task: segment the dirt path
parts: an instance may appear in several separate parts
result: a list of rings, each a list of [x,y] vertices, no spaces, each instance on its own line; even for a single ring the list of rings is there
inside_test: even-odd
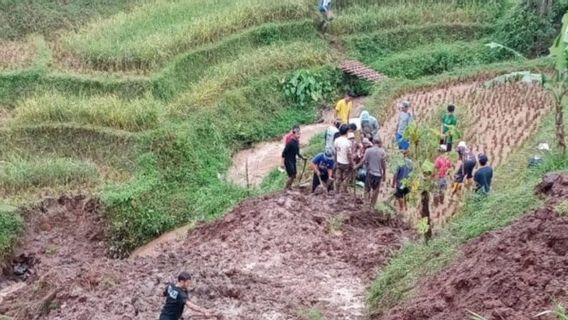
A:
[[[386,223],[361,203],[350,198],[305,195],[298,191],[247,200],[217,222],[197,225],[184,238],[159,246],[159,255],[122,260],[113,260],[105,257],[103,244],[98,237],[102,229],[101,213],[95,202],[88,199],[67,197],[44,204],[29,214],[42,218],[33,222],[18,253],[34,260],[25,274],[26,286],[7,293],[0,307],[0,313],[18,319],[33,319],[37,316],[42,319],[75,320],[156,319],[163,302],[161,295],[166,283],[182,270],[190,270],[194,275],[195,287],[192,294],[196,302],[219,312],[226,319],[302,319],[299,314],[309,311],[320,314],[327,319],[363,319],[367,286],[378,270],[407,238],[407,233],[396,220]],[[14,277],[0,279],[0,291],[19,282]]]
[[[240,151],[232,157],[232,165],[228,172],[227,177],[229,181],[242,186],[247,186],[247,165],[248,167],[248,181],[250,186],[258,186],[269,173],[280,165],[281,161],[281,154],[283,147],[282,140],[277,141],[263,142],[255,145],[251,148]],[[301,126],[301,145],[306,145],[315,136],[324,132],[329,126],[334,117],[334,112],[330,110],[325,112],[322,118],[323,122],[304,126]],[[353,102],[353,115],[358,116],[366,98],[356,98]]]
[[[551,320],[557,318],[550,314],[536,317],[541,312],[554,309],[556,303],[562,303],[566,308],[568,301],[568,217],[559,215],[554,208],[559,204],[568,200],[568,174],[548,174],[539,188],[550,196],[543,207],[523,217],[507,228],[486,234],[463,246],[461,257],[449,267],[423,282],[417,287],[415,297],[390,311],[380,319],[391,320],[438,320],[471,318],[467,310],[477,313],[488,319],[506,319],[525,320],[536,319]]]

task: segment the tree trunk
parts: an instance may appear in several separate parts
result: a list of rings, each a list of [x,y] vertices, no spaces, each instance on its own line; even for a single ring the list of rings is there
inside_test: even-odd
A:
[[[425,237],[426,242],[427,242],[431,239],[432,235],[432,229],[430,213],[430,193],[427,191],[422,191],[421,196],[421,218],[427,218],[428,225],[428,229],[424,235]]]
[[[556,137],[558,144],[558,146],[562,155],[566,155],[566,148],[565,133],[564,122],[563,107],[561,103],[557,102],[555,108],[555,121],[556,133]]]

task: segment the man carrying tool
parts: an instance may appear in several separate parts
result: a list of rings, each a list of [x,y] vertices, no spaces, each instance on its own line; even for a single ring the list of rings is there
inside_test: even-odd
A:
[[[410,123],[413,121],[413,116],[410,111],[411,105],[409,101],[402,101],[400,108],[399,119],[396,132],[395,138],[400,150],[408,150],[410,146],[410,142],[406,139],[404,137],[405,132]]]
[[[348,185],[350,180],[352,176],[352,156],[351,152],[352,148],[352,144],[347,137],[349,129],[345,124],[340,127],[340,137],[336,139],[334,143],[335,149],[335,162],[337,165],[337,192],[347,192]]]
[[[332,184],[328,183],[333,181],[333,171],[335,168],[335,164],[332,153],[327,150],[326,151],[318,154],[313,158],[310,164],[311,169],[314,171],[312,186],[312,193],[314,193],[318,186],[321,184],[325,187],[327,191],[331,191],[331,185]]]
[[[338,101],[335,108],[335,117],[341,119],[342,124],[349,124],[350,115],[352,110],[352,101],[353,93],[349,92],[347,92],[344,97],[344,98]]]
[[[382,146],[382,141],[378,138],[373,140],[373,146],[367,149],[364,154],[363,159],[354,167],[357,169],[365,165],[366,171],[365,192],[370,201],[371,208],[375,207],[379,194],[381,181],[386,178],[386,153]]]
[[[376,138],[379,138],[378,134],[379,132],[379,124],[376,118],[370,115],[368,111],[362,111],[360,116],[361,128],[362,135],[372,141]]]
[[[190,297],[188,293],[188,290],[191,284],[191,276],[188,272],[183,272],[178,275],[176,285],[172,283],[168,285],[162,295],[167,298],[159,317],[159,320],[177,320],[182,319],[183,311],[186,306],[192,311],[206,317],[211,317],[212,315],[211,311],[196,305],[189,301]]]
[[[297,124],[295,125],[294,125],[291,131],[285,135],[283,139],[284,145],[285,145],[289,142],[294,138],[294,132],[295,130],[299,131],[300,130],[300,126]]]
[[[297,157],[301,158],[302,160],[306,161],[306,158],[300,154],[300,148],[299,144],[300,132],[299,128],[293,130],[294,135],[292,139],[287,143],[282,153],[282,165],[285,169],[288,176],[288,180],[286,184],[286,189],[290,190],[295,179],[297,174]]]

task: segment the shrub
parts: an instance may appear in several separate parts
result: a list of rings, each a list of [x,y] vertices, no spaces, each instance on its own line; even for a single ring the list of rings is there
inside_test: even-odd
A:
[[[305,107],[309,102],[316,103],[321,102],[324,98],[324,96],[329,95],[334,89],[334,87],[330,81],[322,78],[321,76],[308,70],[298,70],[288,79],[282,79],[284,95],[295,104],[301,107]]]
[[[568,1],[564,0],[556,2],[553,6],[542,9],[538,1],[528,0],[520,1],[500,19],[496,25],[496,29],[494,37],[497,42],[514,49],[530,57],[535,57],[547,53],[551,43],[558,33],[561,16],[568,8]]]
[[[24,221],[18,213],[16,209],[12,207],[0,204],[0,260],[1,262],[10,251],[13,245],[16,241],[19,234],[23,231]],[[2,265],[0,262],[0,266]]]

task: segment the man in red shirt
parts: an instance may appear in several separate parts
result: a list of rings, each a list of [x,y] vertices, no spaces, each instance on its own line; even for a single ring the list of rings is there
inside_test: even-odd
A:
[[[436,175],[438,189],[434,197],[434,205],[436,206],[444,203],[445,193],[448,187],[448,173],[452,165],[451,160],[446,156],[447,146],[443,144],[439,146],[439,154],[435,161]]]

